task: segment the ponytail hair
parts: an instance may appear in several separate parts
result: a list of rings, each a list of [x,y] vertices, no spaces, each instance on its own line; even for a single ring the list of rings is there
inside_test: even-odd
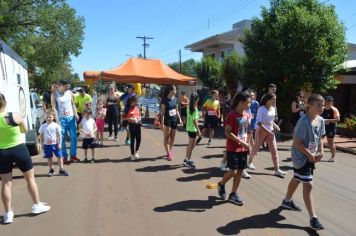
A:
[[[189,112],[191,116],[194,113],[195,109],[195,105],[199,98],[197,92],[196,94],[195,92],[191,94],[190,98],[189,107]]]

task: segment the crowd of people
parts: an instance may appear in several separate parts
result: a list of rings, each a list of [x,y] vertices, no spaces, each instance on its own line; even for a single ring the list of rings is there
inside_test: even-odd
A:
[[[216,90],[210,91],[210,95],[203,101],[200,114],[198,103],[200,98],[195,92],[188,97],[183,91],[177,99],[177,88],[173,85],[167,86],[160,100],[160,116],[159,125],[163,132],[163,146],[166,152],[166,159],[171,162],[174,158],[173,147],[178,126],[182,125],[188,134],[186,154],[182,164],[188,168],[196,168],[192,155],[195,146],[202,142],[203,136],[208,135],[207,145],[211,145],[217,127],[223,123],[226,140],[226,146],[220,168],[227,172],[218,183],[218,195],[237,205],[243,205],[244,202],[237,193],[241,178],[251,179],[251,175],[245,169],[255,170],[254,157],[266,141],[271,156],[275,175],[284,179],[287,173],[280,169],[276,137],[275,133],[279,131],[276,103],[276,85],[270,84],[267,93],[262,96],[260,102],[256,101],[256,91],[249,89],[238,93],[228,100]],[[53,165],[53,153],[58,159],[59,175],[69,176],[69,172],[63,168],[65,164],[81,162],[77,155],[77,134],[81,135],[84,154],[83,162],[89,162],[88,149],[91,149],[90,162],[95,163],[95,147],[103,146],[105,122],[108,124],[108,139],[118,141],[118,133],[120,129],[127,132],[125,143],[130,146],[131,161],[140,158],[141,130],[142,122],[141,111],[138,105],[138,97],[134,92],[134,86],[130,85],[122,96],[118,95],[115,86],[109,86],[108,93],[105,99],[100,98],[96,101],[95,110],[92,106],[92,98],[82,89],[76,97],[69,89],[69,81],[63,80],[51,86],[50,104],[46,103],[46,120],[38,130],[43,150],[43,157],[47,159],[49,168],[48,177],[56,174]],[[303,186],[303,195],[306,207],[310,216],[310,225],[314,230],[323,229],[315,212],[312,191],[313,172],[315,165],[324,155],[322,140],[325,135],[330,147],[331,155],[330,162],[335,161],[335,147],[333,142],[336,132],[336,124],[340,119],[340,114],[333,104],[333,99],[330,95],[324,98],[317,94],[309,95],[305,103],[303,92],[299,92],[291,105],[292,113],[291,122],[294,128],[292,155],[294,174],[289,184],[286,195],[282,202],[282,207],[298,211],[302,209],[291,199],[300,182]],[[11,186],[13,162],[24,174],[33,203],[32,212],[36,214],[48,211],[51,207],[40,202],[37,186],[35,182],[31,158],[25,146],[20,140],[19,135],[27,130],[21,117],[14,113],[6,112],[6,98],[0,93],[0,174],[2,182],[2,198],[5,210],[4,223],[12,223],[14,215],[11,208]],[[225,184],[233,178],[231,192],[226,196]],[[66,145],[66,138],[69,133],[70,150],[68,155]],[[204,122],[202,129],[199,125],[200,116]]]

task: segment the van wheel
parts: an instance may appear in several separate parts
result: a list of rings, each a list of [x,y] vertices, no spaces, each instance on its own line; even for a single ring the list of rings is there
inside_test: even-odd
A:
[[[36,142],[34,144],[28,145],[28,149],[30,153],[31,156],[38,155],[40,152],[41,148],[40,143],[38,139],[36,139]]]
[[[29,151],[31,156],[38,155],[40,152],[41,148],[39,138],[37,134],[36,130],[29,130],[26,134],[27,147]]]

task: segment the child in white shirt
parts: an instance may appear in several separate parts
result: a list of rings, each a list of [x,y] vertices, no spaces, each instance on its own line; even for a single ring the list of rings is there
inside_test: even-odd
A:
[[[63,162],[61,148],[61,142],[62,138],[61,131],[61,127],[54,121],[55,117],[55,113],[52,109],[46,110],[46,122],[41,125],[39,131],[42,148],[44,151],[44,158],[48,159],[48,164],[50,169],[48,175],[50,177],[56,174],[53,167],[53,152],[58,159],[58,165],[60,169],[59,172],[60,175],[69,176],[69,174],[63,167]]]
[[[84,163],[88,163],[87,155],[87,151],[90,146],[92,157],[91,162],[95,164],[95,156],[94,158],[95,152],[95,134],[97,130],[97,127],[94,119],[91,117],[92,113],[90,109],[86,109],[84,113],[84,117],[79,125],[83,139],[83,142],[82,147],[84,150]]]

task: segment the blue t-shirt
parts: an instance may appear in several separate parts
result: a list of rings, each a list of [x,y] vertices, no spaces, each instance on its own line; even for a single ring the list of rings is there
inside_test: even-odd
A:
[[[252,117],[251,122],[251,129],[255,130],[256,128],[257,130],[257,124],[256,120],[257,116],[257,112],[259,107],[259,105],[258,101],[254,100],[253,100],[250,107]]]
[[[324,119],[320,116],[315,117],[318,121],[318,125],[314,127],[312,125],[308,115],[307,114],[302,117],[298,121],[295,128],[294,138],[302,139],[301,140],[305,148],[306,148],[312,153],[316,154],[323,135],[325,134],[325,128]],[[307,161],[307,157],[302,153],[297,150],[293,145],[292,147],[292,155],[291,160],[292,158],[294,168],[298,169],[304,166]]]

